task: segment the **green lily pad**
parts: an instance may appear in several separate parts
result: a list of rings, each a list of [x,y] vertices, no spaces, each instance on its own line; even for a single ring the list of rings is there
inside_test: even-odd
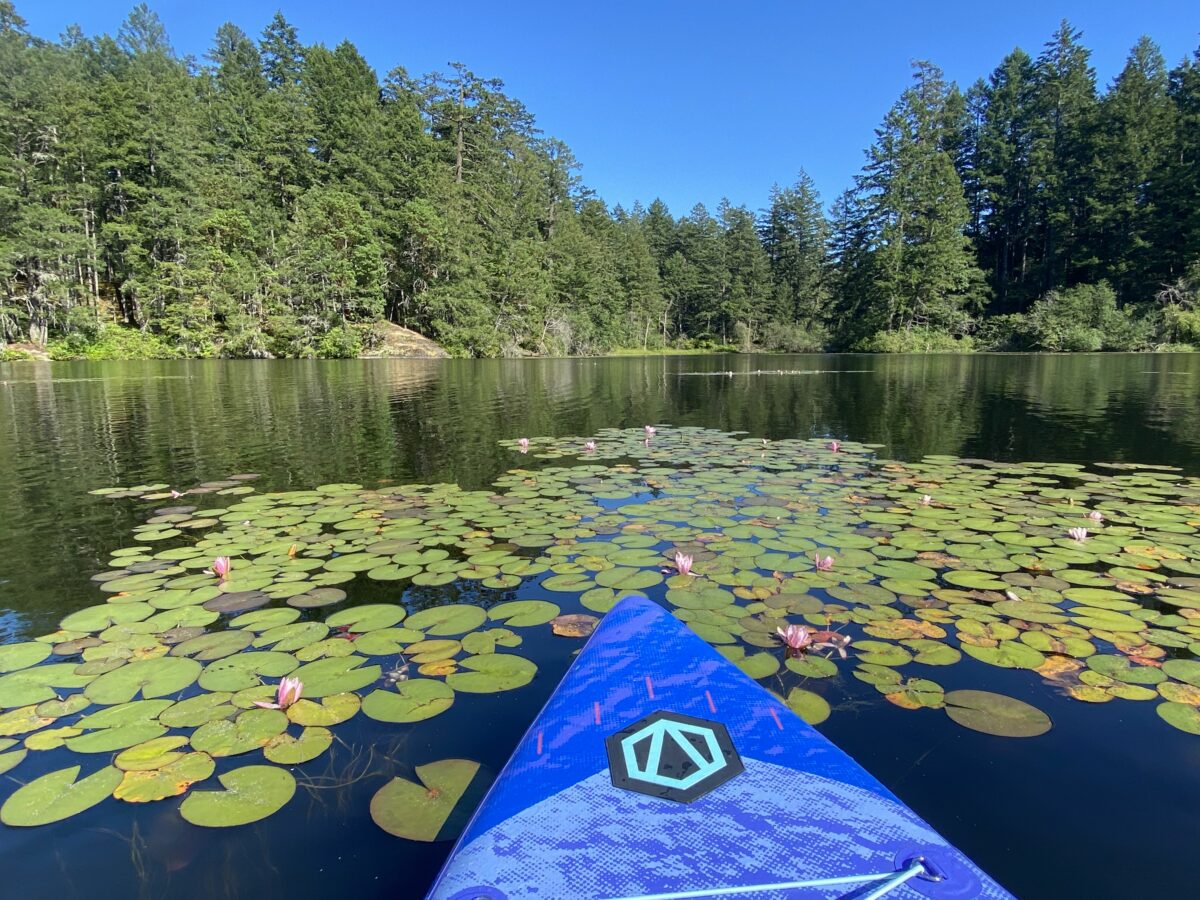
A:
[[[210,634],[203,634],[177,644],[171,648],[170,655],[189,657],[198,660],[215,660],[237,653],[249,646],[253,636],[245,631],[229,630]]]
[[[779,659],[773,654],[765,652],[759,652],[735,662],[738,668],[755,680],[763,679],[775,674],[779,668]]]
[[[178,748],[188,745],[188,738],[180,736],[166,736],[153,739],[128,748],[117,755],[114,764],[123,771],[140,771],[161,768],[183,757],[184,753],[178,752]]]
[[[820,695],[795,686],[789,692],[785,701],[789,709],[809,725],[817,725],[828,719],[831,713],[831,708],[828,702]]]
[[[1163,670],[1152,666],[1134,665],[1124,656],[1114,655],[1094,655],[1087,658],[1086,663],[1090,669],[1115,680],[1129,684],[1154,685],[1166,680],[1167,676]]]
[[[225,791],[192,791],[184,800],[180,807],[180,814],[187,821],[195,825],[207,827],[228,827],[247,824],[266,818],[284,807],[294,796],[296,786],[294,777],[287,771],[276,766],[253,765],[235,769],[218,777]]]
[[[8,752],[0,753],[0,774],[4,774],[14,768],[22,762],[27,755],[27,749],[23,748]]]
[[[77,673],[77,666],[72,662],[39,666],[0,675],[0,708],[15,708],[58,698],[56,688],[80,688],[90,683],[94,675]]]
[[[510,648],[518,646],[522,643],[522,638],[518,635],[506,628],[494,628],[479,632],[473,632],[464,636],[461,642],[464,651],[472,655],[494,653],[498,646]]]
[[[527,627],[545,624],[560,614],[560,607],[553,603],[535,600],[505,602],[492,607],[486,616],[493,621],[501,621],[511,627]]]
[[[281,734],[270,740],[263,748],[265,758],[272,762],[282,765],[298,765],[312,760],[324,753],[332,743],[333,735],[329,729],[318,726],[304,728],[298,738],[286,733]]]
[[[26,668],[35,665],[48,657],[52,652],[51,647],[44,643],[31,641],[0,646],[0,673],[6,673]]]
[[[1200,708],[1190,705],[1172,702],[1163,702],[1156,707],[1156,712],[1165,722],[1182,731],[1195,735],[1200,735]]]
[[[1162,670],[1166,675],[1190,685],[1200,687],[1200,660],[1188,659],[1171,659],[1163,661]]]
[[[211,721],[232,717],[237,711],[229,702],[232,694],[226,690],[198,695],[178,702],[160,715],[159,721],[169,727],[196,728]]]
[[[487,620],[487,613],[480,607],[464,604],[451,604],[429,608],[416,613],[408,618],[407,626],[433,636],[445,636],[460,635],[475,630]]]
[[[969,729],[1001,737],[1034,737],[1049,731],[1052,725],[1050,718],[1043,712],[1029,704],[1011,697],[990,692],[974,690],[954,690],[946,693],[944,709],[953,721]]]
[[[286,715],[291,722],[303,726],[330,726],[347,721],[357,714],[361,704],[360,698],[354,693],[348,692],[329,695],[322,698],[319,703],[306,699],[301,699],[287,708]]]
[[[362,633],[395,626],[407,617],[407,610],[402,606],[394,604],[370,604],[342,610],[329,616],[326,620],[326,624],[332,627],[345,627],[352,633]],[[409,626],[419,630],[420,626]]]
[[[456,691],[470,693],[492,693],[519,688],[529,683],[537,672],[537,666],[529,660],[515,655],[496,653],[471,656],[460,661],[459,666],[470,671],[454,673],[447,676],[446,683]]]
[[[324,638],[329,632],[328,626],[318,622],[298,622],[269,629],[254,637],[253,644],[256,648],[269,647],[278,652],[295,652]]]
[[[255,632],[261,632],[278,626],[290,624],[298,619],[301,614],[299,610],[294,608],[272,608],[257,610],[242,614],[229,622],[230,627]]]
[[[441,838],[447,840],[457,836],[446,827],[456,807],[480,770],[479,763],[467,760],[448,759],[416,767],[416,775],[421,784],[395,777],[375,794],[370,805],[371,816],[378,826],[394,836],[422,842],[433,842]]]
[[[994,647],[978,646],[970,644],[962,644],[961,648],[964,653],[990,665],[1007,668],[1034,669],[1041,665],[1045,659],[1042,653],[1025,644],[1016,641],[1004,640]]]
[[[263,677],[281,677],[290,673],[299,665],[294,656],[279,651],[254,651],[236,654],[210,663],[199,677],[199,686],[208,691],[221,691],[236,692],[259,685]]]
[[[300,680],[303,684],[303,696],[310,698],[317,698],[354,691],[364,687],[379,679],[381,672],[380,665],[362,665],[368,661],[364,657],[354,655],[342,658],[327,658],[305,664],[292,673],[292,677]]]
[[[641,591],[663,583],[663,576],[660,572],[650,569],[638,569],[619,566],[599,572],[593,577],[597,585],[619,591]]]
[[[821,678],[830,677],[838,674],[838,667],[832,660],[820,656],[807,655],[785,659],[785,667],[795,673],[804,677],[812,677]]]
[[[395,690],[377,689],[365,697],[362,704],[363,712],[368,716],[379,721],[401,723],[421,721],[435,716],[449,708],[454,702],[454,689],[448,684],[430,679],[414,679],[399,683]]]
[[[269,709],[250,709],[239,714],[236,719],[211,721],[197,728],[189,741],[195,750],[205,752],[214,757],[222,757],[242,754],[264,746],[273,738],[285,731],[288,725],[288,718],[282,711]]]
[[[181,691],[194,682],[203,670],[202,665],[194,660],[183,658],[161,657],[160,658],[134,661],[97,678],[85,688],[84,695],[94,703],[107,704],[120,704],[131,700],[139,694],[146,699],[161,697]]]
[[[26,750],[42,751],[56,749],[65,745],[68,739],[82,735],[84,730],[73,726],[66,726],[42,730],[28,736],[24,742]]]
[[[47,824],[65,819],[89,809],[107,798],[123,778],[123,772],[109,765],[76,781],[82,767],[77,765],[46,774],[24,785],[11,795],[0,809],[0,822],[13,827],[27,827]]]

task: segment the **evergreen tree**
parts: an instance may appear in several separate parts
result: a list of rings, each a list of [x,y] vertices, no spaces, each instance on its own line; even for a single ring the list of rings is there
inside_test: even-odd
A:
[[[981,280],[965,230],[971,217],[952,155],[957,135],[954,127],[957,111],[950,104],[951,92],[937,67],[923,62],[914,65],[914,85],[905,91],[880,128],[859,185],[866,195],[865,213],[871,244],[870,317],[888,330],[909,329],[917,325],[963,331],[968,314],[980,309]]]

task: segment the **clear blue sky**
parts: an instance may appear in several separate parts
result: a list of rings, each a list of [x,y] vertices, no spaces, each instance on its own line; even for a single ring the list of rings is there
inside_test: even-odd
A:
[[[569,144],[583,164],[583,179],[611,204],[662,198],[678,216],[699,200],[713,207],[722,196],[759,209],[773,182],[789,183],[802,166],[814,177],[827,204],[850,182],[884,112],[908,83],[910,59],[929,58],[963,87],[992,70],[1007,51],[1018,45],[1035,55],[1063,17],[1082,30],[1101,84],[1110,83],[1139,34],[1155,39],[1171,65],[1200,46],[1200,0],[1009,0],[872,2],[699,0],[663,2],[652,0],[489,0],[158,0],[149,4],[162,16],[177,52],[202,56],[219,24],[230,20],[256,38],[278,8],[297,27],[304,42],[332,44],[349,37],[381,75],[398,63],[416,75],[461,60],[480,75],[499,78],[535,115],[543,130]],[[90,34],[117,31],[133,0],[15,0],[35,35],[54,37],[73,21]]]

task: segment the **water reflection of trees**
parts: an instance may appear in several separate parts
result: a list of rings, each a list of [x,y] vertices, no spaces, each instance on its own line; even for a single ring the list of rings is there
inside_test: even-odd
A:
[[[1199,357],[1192,355],[981,355],[664,357],[561,360],[419,360],[32,364],[0,366],[0,499],[4,514],[0,522],[0,604],[52,626],[58,609],[71,608],[111,550],[128,542],[135,506],[85,496],[95,486],[161,481],[180,486],[244,471],[262,472],[264,489],[302,488],[331,481],[449,481],[480,489],[510,465],[537,463],[496,446],[497,440],[520,436],[590,434],[601,428],[660,423],[714,427],[769,437],[835,435],[883,445],[881,455],[911,458],[937,453],[1019,460],[1129,460],[1174,464],[1200,471]]]

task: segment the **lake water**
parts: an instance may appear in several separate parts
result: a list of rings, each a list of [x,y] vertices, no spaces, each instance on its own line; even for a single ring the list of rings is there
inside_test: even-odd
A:
[[[64,614],[104,600],[92,579],[156,505],[88,495],[97,487],[157,482],[184,486],[243,472],[259,472],[258,491],[296,490],[336,481],[376,485],[447,482],[480,489],[514,465],[513,453],[496,442],[520,436],[582,435],[652,422],[701,426],[771,439],[826,436],[881,445],[879,456],[907,461],[934,453],[1004,461],[1131,462],[1177,466],[1188,476],[1200,476],[1200,355],[1142,355],[877,357],[856,355],[736,356],[505,361],[389,361],[157,362],[0,365],[0,639],[6,642],[51,633]],[[1200,791],[1200,739],[1164,726],[1149,703],[1087,704],[1062,698],[1030,673],[968,663],[947,672],[946,687],[984,687],[1033,702],[1053,717],[1054,730],[1034,740],[1003,740],[959,728],[940,715],[917,715],[887,704],[867,686],[852,683],[821,730],[1020,897],[1191,895],[1196,889],[1194,858]],[[520,650],[540,665],[534,683],[414,725],[387,725],[359,716],[340,730],[332,751],[302,767],[308,783],[285,810],[259,824],[221,831],[199,829],[179,819],[178,798],[137,806],[110,800],[66,822],[30,830],[0,826],[4,895],[26,898],[419,897],[432,880],[450,844],[410,845],[380,831],[367,815],[370,797],[388,777],[435,758],[462,757],[499,769],[579,646],[536,631]],[[67,750],[36,752],[0,780],[0,800],[29,778],[74,763]],[[350,588],[352,600],[398,599],[398,589]]]

